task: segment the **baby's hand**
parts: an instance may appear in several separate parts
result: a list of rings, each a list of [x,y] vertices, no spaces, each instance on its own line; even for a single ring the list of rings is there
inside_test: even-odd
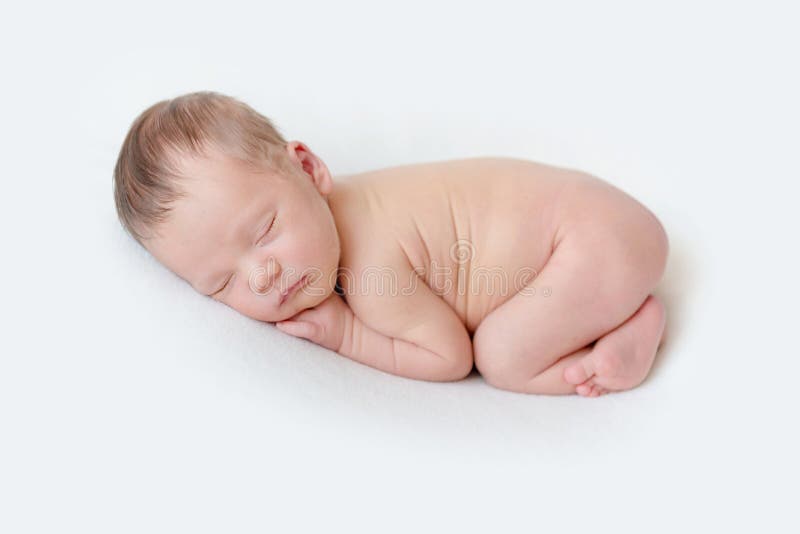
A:
[[[276,322],[276,326],[282,331],[294,336],[305,338],[317,344],[332,350],[339,352],[342,346],[347,319],[347,315],[353,313],[345,301],[334,291],[328,298],[316,307],[307,309],[301,312],[287,320]]]

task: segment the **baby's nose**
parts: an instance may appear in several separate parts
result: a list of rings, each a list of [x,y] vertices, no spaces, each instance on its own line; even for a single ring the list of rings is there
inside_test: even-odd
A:
[[[262,295],[268,293],[271,289],[281,271],[281,267],[273,257],[267,259],[266,264],[255,267],[251,272],[249,278],[249,284],[252,291]]]

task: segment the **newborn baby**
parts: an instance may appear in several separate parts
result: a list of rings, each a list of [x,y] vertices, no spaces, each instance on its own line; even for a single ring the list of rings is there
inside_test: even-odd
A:
[[[595,396],[640,385],[649,371],[665,328],[665,306],[650,293],[664,274],[669,239],[656,217],[638,201],[606,182],[585,173],[514,158],[482,157],[399,166],[333,178],[326,164],[301,141],[287,142],[267,118],[233,97],[201,91],[152,105],[133,122],[114,170],[116,210],[125,229],[159,261],[199,291],[251,318],[274,323],[282,331],[311,341],[378,370],[415,379],[446,382],[463,378],[475,367],[490,385],[515,392]]]

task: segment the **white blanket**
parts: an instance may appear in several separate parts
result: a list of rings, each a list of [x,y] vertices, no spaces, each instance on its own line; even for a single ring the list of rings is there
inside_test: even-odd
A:
[[[742,9],[680,1],[660,8],[625,2],[544,5],[493,2],[486,11],[460,4],[384,6],[304,2],[292,7],[159,7],[150,12],[139,3],[112,14],[103,5],[26,11],[4,34],[3,145],[4,327],[0,375],[0,532],[279,532],[339,527],[349,531],[592,531],[670,531],[685,526],[772,530],[798,522],[788,511],[796,499],[797,461],[798,293],[798,82],[795,52],[800,45],[788,8]],[[492,389],[476,375],[458,383],[425,383],[383,374],[249,318],[194,292],[124,234],[113,210],[111,173],[124,135],[134,116],[155,101],[199,89],[215,89],[241,98],[275,121],[287,138],[301,140],[325,160],[334,175],[406,163],[484,155],[505,155],[587,170],[617,185],[653,209],[669,231],[671,250],[667,272],[657,292],[667,303],[668,335],[649,380],[633,391],[596,398],[529,396]]]

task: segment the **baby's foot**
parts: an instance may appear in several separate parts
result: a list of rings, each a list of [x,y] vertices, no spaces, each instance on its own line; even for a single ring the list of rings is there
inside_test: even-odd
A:
[[[619,327],[598,340],[590,352],[578,361],[564,370],[564,381],[576,385],[576,392],[583,396],[596,397],[610,390],[623,390],[633,388],[644,380],[652,364],[665,327],[665,312],[663,304],[659,299],[651,295],[645,301],[635,314]]]

